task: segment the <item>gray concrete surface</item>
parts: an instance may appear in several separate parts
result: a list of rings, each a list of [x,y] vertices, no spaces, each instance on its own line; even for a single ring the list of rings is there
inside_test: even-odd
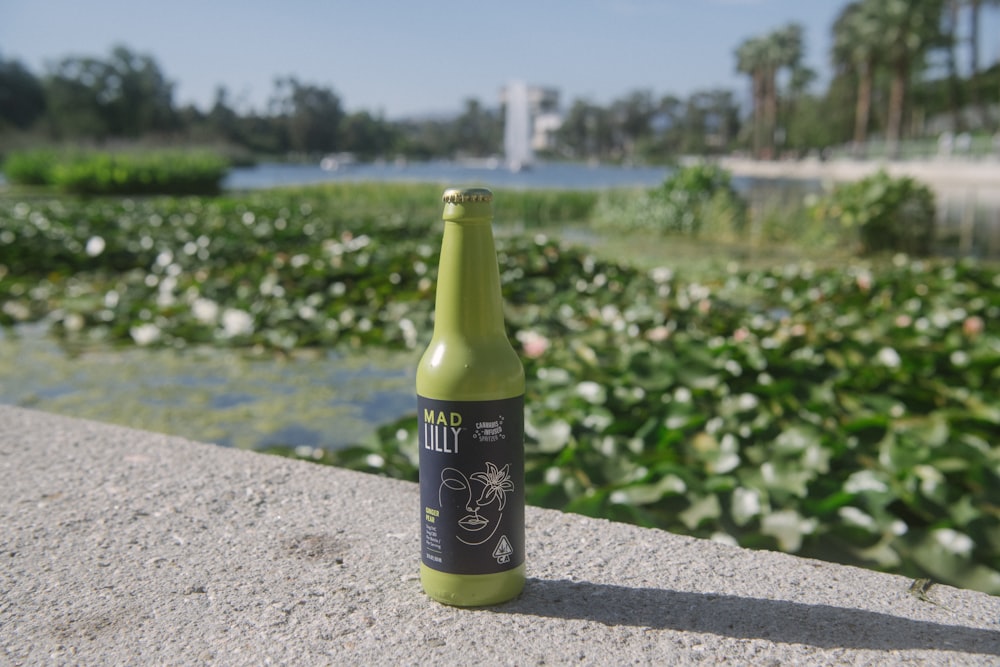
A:
[[[0,664],[166,665],[561,664],[604,665],[645,664],[1000,664],[1000,598],[943,586],[930,588],[931,603],[908,594],[908,579],[769,552],[755,552],[656,531],[534,508],[528,508],[528,584],[520,599],[493,608],[470,610],[445,607],[423,596],[418,579],[418,493],[415,485],[326,467],[0,405]]]

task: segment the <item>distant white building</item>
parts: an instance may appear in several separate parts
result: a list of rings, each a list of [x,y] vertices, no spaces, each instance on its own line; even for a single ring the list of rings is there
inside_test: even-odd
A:
[[[538,86],[527,86],[527,93],[531,128],[530,139],[531,148],[535,151],[544,151],[554,148],[556,144],[555,135],[560,128],[564,120],[559,110],[560,95],[557,89]],[[509,94],[508,87],[504,86],[500,92],[500,102],[502,107],[506,107]]]

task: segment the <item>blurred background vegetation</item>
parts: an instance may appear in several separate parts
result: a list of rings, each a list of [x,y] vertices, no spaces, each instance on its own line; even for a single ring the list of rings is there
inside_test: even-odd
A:
[[[846,4],[831,27],[834,74],[825,90],[815,90],[816,74],[803,65],[803,27],[792,23],[732,46],[734,69],[746,75],[750,106],[742,105],[743,91],[707,90],[684,97],[638,89],[604,107],[581,99],[570,101],[548,158],[663,163],[685,154],[717,154],[741,151],[759,158],[820,154],[887,155],[934,154],[939,148],[935,139],[943,132],[969,135],[955,150],[973,154],[995,152],[991,137],[1000,127],[1000,63],[979,63],[980,14],[1000,10],[996,0],[860,0]],[[210,110],[174,105],[173,82],[153,58],[123,45],[104,55],[70,56],[56,60],[42,72],[31,72],[18,61],[0,58],[0,153],[28,146],[71,143],[104,146],[134,143],[214,147],[234,158],[305,158],[346,151],[362,159],[407,157],[417,159],[488,156],[501,152],[504,110],[483,100],[467,99],[463,112],[453,117],[390,120],[369,111],[346,112],[336,91],[291,77],[276,78],[266,109],[241,112],[230,90],[220,84]]]

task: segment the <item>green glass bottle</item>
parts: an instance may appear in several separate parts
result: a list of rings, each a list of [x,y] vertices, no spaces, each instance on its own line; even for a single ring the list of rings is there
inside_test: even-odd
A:
[[[461,606],[479,606],[499,603],[517,596],[524,586],[524,372],[520,359],[508,340],[504,325],[499,272],[492,231],[493,195],[487,188],[449,189],[444,194],[444,228],[436,293],[434,332],[431,340],[419,363],[416,376],[420,454],[421,525],[421,581],[427,594],[442,603]]]

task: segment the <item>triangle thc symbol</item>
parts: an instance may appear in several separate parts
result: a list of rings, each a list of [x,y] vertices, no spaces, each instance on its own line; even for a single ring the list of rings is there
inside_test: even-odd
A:
[[[512,546],[505,534],[500,539],[492,555],[501,563],[509,562],[510,556],[513,552]]]

